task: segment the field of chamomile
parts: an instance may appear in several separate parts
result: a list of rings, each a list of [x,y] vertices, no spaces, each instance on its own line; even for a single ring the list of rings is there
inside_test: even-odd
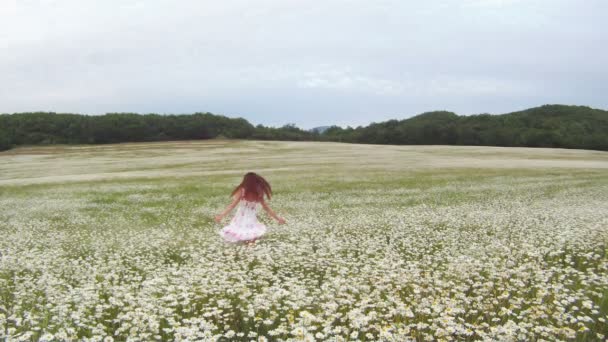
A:
[[[202,141],[34,147],[23,147],[0,153],[0,340],[13,341],[540,341],[602,341],[608,337],[608,153],[582,150],[448,146],[393,146],[308,142],[275,142],[212,140]],[[288,222],[279,226],[261,210],[259,218],[268,225],[268,233],[254,245],[224,243],[218,232],[231,215],[219,224],[212,219],[230,203],[230,193],[248,171],[257,172],[269,181],[274,193],[269,205]]]

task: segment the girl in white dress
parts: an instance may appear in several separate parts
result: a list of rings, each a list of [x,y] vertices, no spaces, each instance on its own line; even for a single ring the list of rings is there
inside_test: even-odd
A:
[[[225,240],[232,242],[253,242],[262,236],[266,231],[266,227],[263,223],[259,222],[256,215],[260,207],[264,208],[269,215],[277,220],[280,224],[284,224],[285,220],[277,215],[268,205],[264,199],[264,194],[269,200],[271,197],[271,188],[268,182],[262,177],[253,172],[248,172],[244,177],[242,182],[232,191],[233,201],[221,214],[215,217],[215,221],[219,223],[233,208],[239,204],[237,211],[229,224],[221,229],[219,233]]]

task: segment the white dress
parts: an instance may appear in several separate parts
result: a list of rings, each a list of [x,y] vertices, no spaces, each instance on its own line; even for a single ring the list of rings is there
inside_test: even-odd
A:
[[[222,228],[219,233],[225,240],[232,242],[246,241],[256,239],[265,234],[267,228],[263,223],[259,222],[256,215],[261,205],[257,202],[248,201],[243,198],[242,197],[238,205],[238,209],[228,225]]]

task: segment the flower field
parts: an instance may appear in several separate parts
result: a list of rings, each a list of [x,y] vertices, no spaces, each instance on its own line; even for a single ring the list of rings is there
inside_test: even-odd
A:
[[[36,147],[20,148],[0,153],[0,341],[407,341],[604,341],[608,334],[608,153],[578,150],[478,147],[355,145],[335,143],[234,141],[208,141]],[[230,201],[229,193],[247,171],[257,171],[272,184],[274,196],[268,204],[288,222],[279,226],[262,212],[259,218],[269,226],[267,235],[252,246],[222,242],[218,232],[222,225],[212,220]]]

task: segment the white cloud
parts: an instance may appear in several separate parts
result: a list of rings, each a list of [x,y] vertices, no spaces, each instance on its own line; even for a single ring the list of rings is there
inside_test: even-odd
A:
[[[349,71],[315,71],[303,73],[296,82],[297,86],[301,88],[308,88],[331,89],[356,93],[360,92],[378,95],[398,95],[403,93],[404,89],[403,84],[397,81],[360,75],[354,73]]]
[[[464,0],[463,3],[465,6],[476,7],[501,7],[514,5],[522,2],[525,0]],[[530,0],[528,1],[532,1],[534,0]]]
[[[438,2],[335,0],[264,0],[253,2],[243,0],[211,1],[130,0],[84,1],[78,0],[28,1],[0,1],[0,113],[44,109],[98,113],[109,111],[136,111],[183,112],[205,110],[242,115],[255,122],[313,120],[327,120],[330,115],[343,122],[355,114],[364,122],[366,115],[382,113],[412,113],[439,108],[498,112],[529,105],[531,93],[541,101],[564,99],[600,108],[608,105],[599,90],[608,80],[608,74],[602,57],[608,52],[604,45],[608,27],[601,14],[608,10],[607,3],[597,0],[578,2],[563,0],[500,1],[496,0],[453,0]],[[285,113],[291,113],[297,119],[283,118]]]

